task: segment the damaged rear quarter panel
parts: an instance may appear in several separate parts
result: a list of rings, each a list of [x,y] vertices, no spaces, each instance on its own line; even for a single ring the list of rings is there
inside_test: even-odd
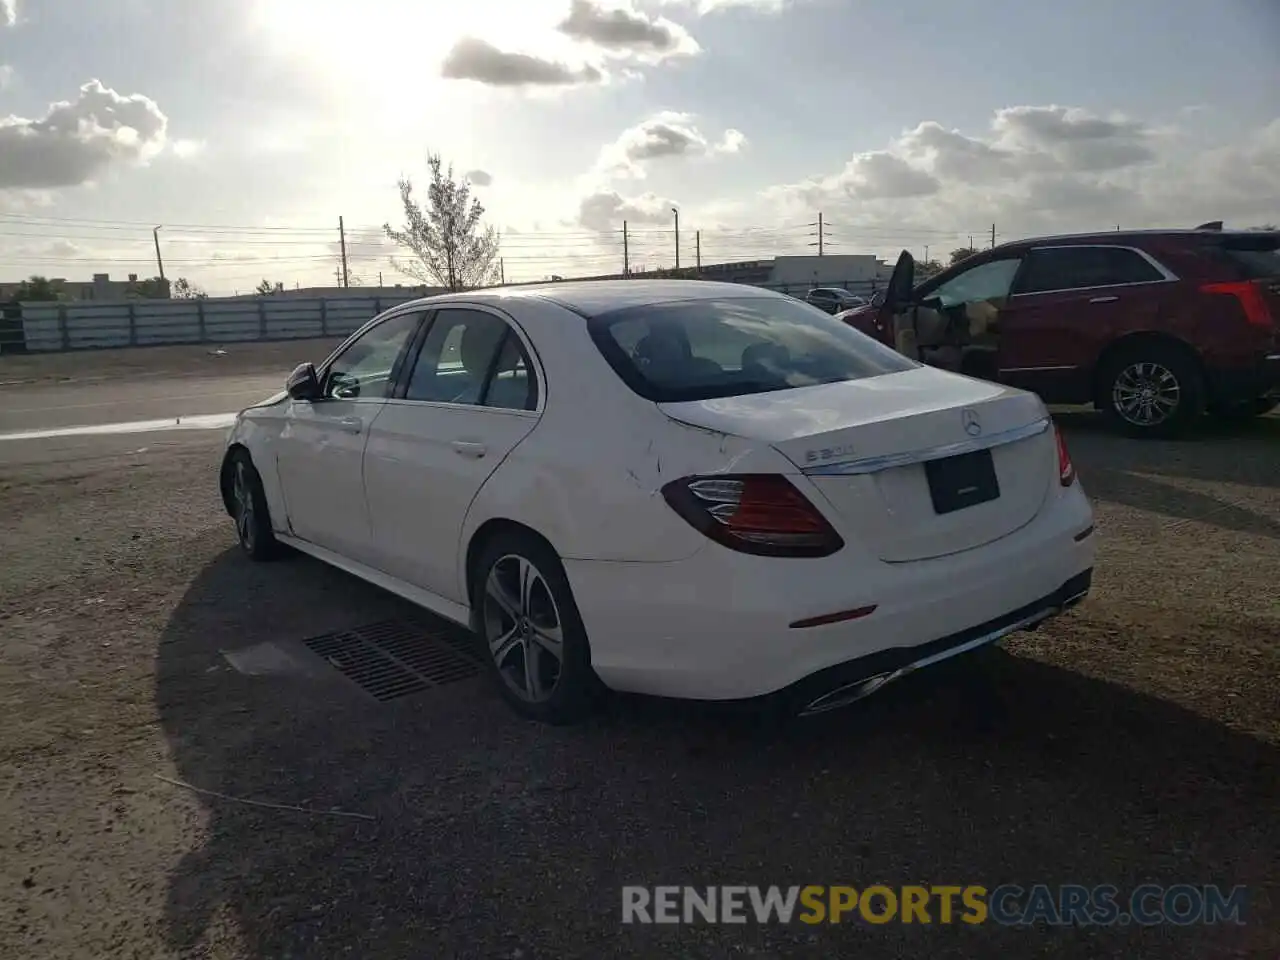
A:
[[[605,561],[668,562],[688,558],[711,542],[671,510],[660,492],[665,484],[685,476],[735,472],[794,472],[795,468],[769,445],[673,421],[647,401],[614,412],[590,407],[580,412],[580,429],[556,430],[554,443],[534,432],[514,450],[483,487],[469,511],[460,547],[464,554],[473,533],[488,519],[502,517],[516,520],[544,534],[564,559]],[[601,421],[621,424],[616,428],[600,430]]]

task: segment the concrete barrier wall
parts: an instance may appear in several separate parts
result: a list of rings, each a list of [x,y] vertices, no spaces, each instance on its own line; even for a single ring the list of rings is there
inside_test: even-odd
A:
[[[348,335],[381,311],[414,298],[411,293],[401,298],[385,297],[326,299],[279,298],[178,300],[139,300],[115,303],[87,302],[57,303],[32,302],[20,305],[22,343],[11,345],[29,352],[41,352],[170,344],[235,342],[321,338]]]

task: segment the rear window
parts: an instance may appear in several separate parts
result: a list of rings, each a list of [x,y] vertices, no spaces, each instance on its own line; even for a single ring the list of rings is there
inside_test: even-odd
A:
[[[636,393],[656,402],[692,401],[784,390],[818,384],[865,378],[912,369],[918,364],[837,320],[792,299],[756,297],[682,301],[629,308],[596,316],[590,323],[591,336],[612,368]]]
[[[1263,279],[1280,277],[1280,234],[1268,234],[1255,237],[1248,236],[1225,239],[1218,248],[1221,255],[1231,262],[1238,272],[1240,279]]]

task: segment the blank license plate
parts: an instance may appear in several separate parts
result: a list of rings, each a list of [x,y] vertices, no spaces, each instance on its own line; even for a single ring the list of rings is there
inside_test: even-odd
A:
[[[926,462],[925,469],[934,508],[937,514],[946,514],[1000,498],[1000,492],[991,452],[987,449],[957,456]]]

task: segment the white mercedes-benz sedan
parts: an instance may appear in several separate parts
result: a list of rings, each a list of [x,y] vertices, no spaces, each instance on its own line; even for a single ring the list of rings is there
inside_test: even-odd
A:
[[[581,716],[602,688],[711,701],[762,698],[808,714],[845,704],[912,670],[1032,627],[1081,600],[1089,590],[1095,554],[1092,513],[1060,436],[1041,401],[1031,394],[919,365],[797,299],[746,286],[703,281],[625,281],[558,284],[437,296],[398,306],[371,320],[322,363],[298,366],[279,395],[241,412],[229,435],[219,486],[245,552],[257,560],[291,546],[473,629],[502,695],[525,716],[560,723]]]

